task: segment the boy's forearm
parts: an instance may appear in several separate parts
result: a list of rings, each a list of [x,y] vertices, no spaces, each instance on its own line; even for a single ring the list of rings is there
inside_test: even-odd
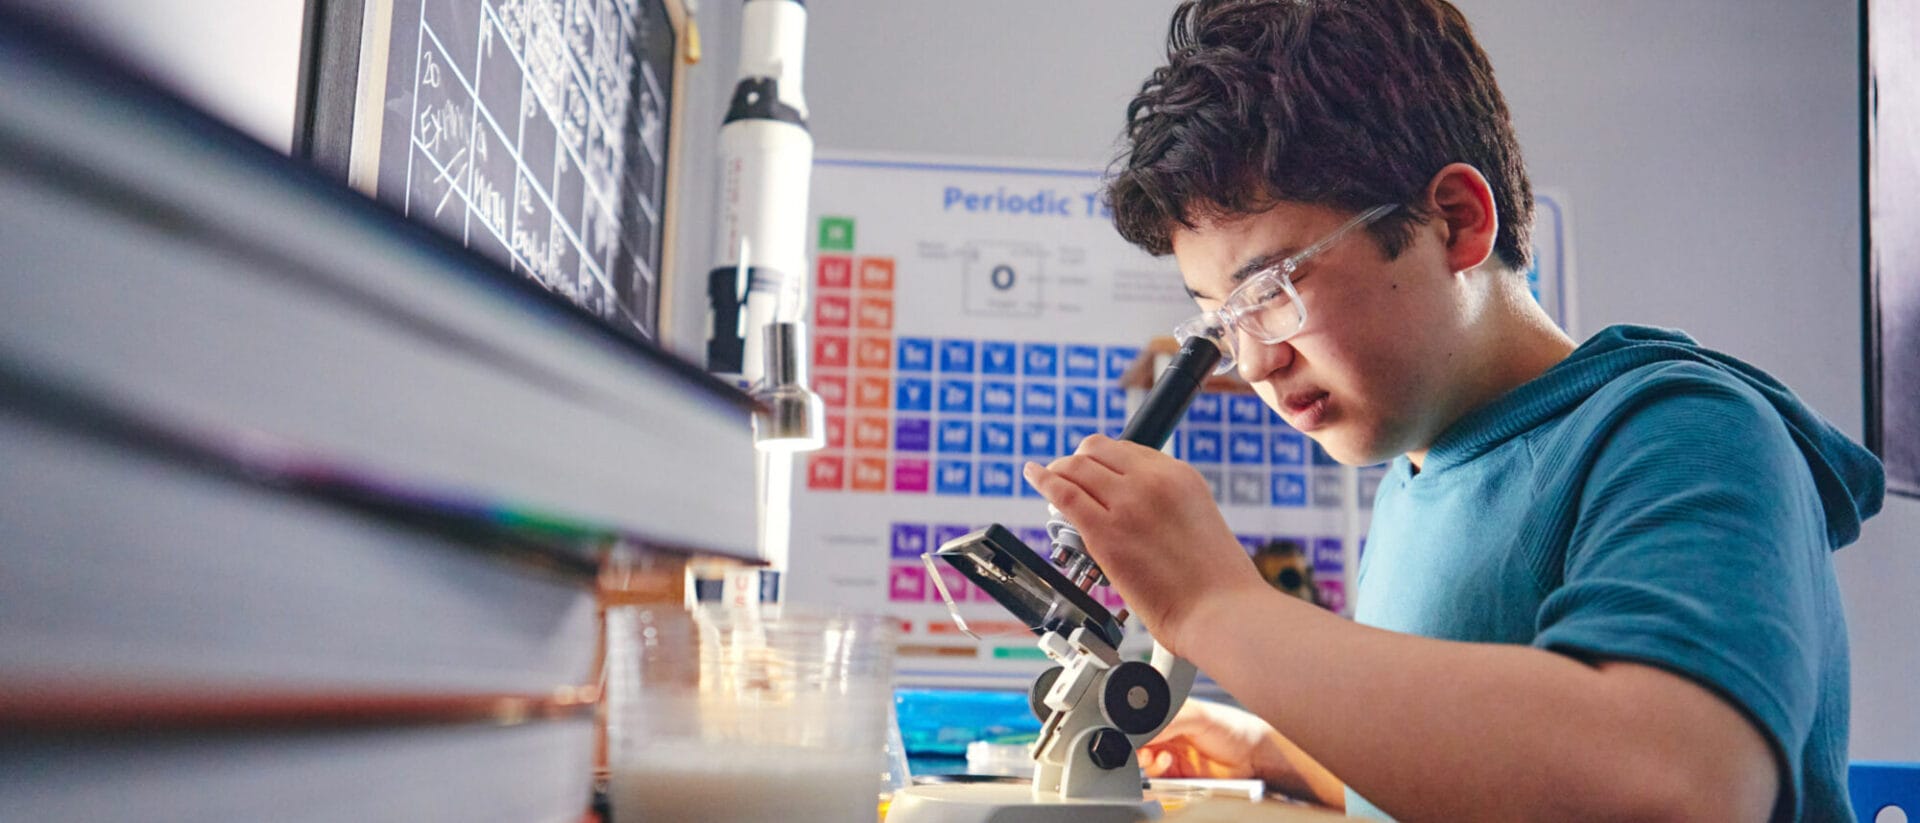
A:
[[[1459,643],[1421,638],[1360,626],[1278,593],[1244,589],[1212,598],[1182,622],[1180,650],[1243,703],[1363,795],[1396,815],[1419,819],[1634,819],[1685,808],[1708,783],[1727,778],[1695,767],[1712,758],[1659,731],[1641,728],[1661,717],[1626,699],[1598,669],[1558,654],[1523,646]]]

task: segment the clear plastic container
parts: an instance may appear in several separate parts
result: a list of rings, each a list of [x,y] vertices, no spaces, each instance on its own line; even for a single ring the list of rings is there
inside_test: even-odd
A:
[[[623,608],[608,612],[608,666],[610,798],[616,823],[735,821],[786,821],[832,823],[872,820],[887,782],[886,742],[891,695],[894,624],[887,618],[768,607],[740,609]]]

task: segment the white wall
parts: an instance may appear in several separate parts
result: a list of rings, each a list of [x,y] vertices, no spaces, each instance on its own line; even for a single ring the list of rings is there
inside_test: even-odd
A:
[[[1861,397],[1856,8],[1852,2],[1776,0],[1459,0],[1490,53],[1511,105],[1535,184],[1562,188],[1570,198],[1583,329],[1628,321],[1677,326],[1776,375],[1852,434],[1860,434]],[[837,0],[812,3],[807,85],[815,137],[823,148],[1052,160],[1099,166],[1111,159],[1125,103],[1159,58],[1170,0],[971,0]],[[302,0],[27,0],[77,20],[269,145],[287,147],[291,134]],[[1920,501],[1892,498],[1858,543],[1836,556],[1854,640],[1854,757],[1920,760],[1920,717],[1913,685],[1920,674],[1920,537]],[[713,172],[710,146],[733,74],[739,0],[706,0],[699,11],[708,57],[689,77],[678,264],[687,279],[671,312],[676,347],[693,352],[700,338]]]

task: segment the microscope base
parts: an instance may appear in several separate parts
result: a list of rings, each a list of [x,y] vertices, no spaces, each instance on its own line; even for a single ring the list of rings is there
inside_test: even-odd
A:
[[[1162,819],[1162,810],[1159,801],[1070,800],[1048,793],[1036,793],[1030,785],[1012,784],[936,784],[910,787],[894,794],[887,815],[888,823],[1098,823],[1140,823]]]

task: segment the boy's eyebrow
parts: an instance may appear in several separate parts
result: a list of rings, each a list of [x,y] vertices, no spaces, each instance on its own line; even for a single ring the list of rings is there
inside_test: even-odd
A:
[[[1289,246],[1262,254],[1248,260],[1231,274],[1231,282],[1237,285],[1256,273],[1277,263],[1293,255],[1296,251]],[[1214,299],[1196,290],[1189,285],[1185,289],[1191,299]]]

